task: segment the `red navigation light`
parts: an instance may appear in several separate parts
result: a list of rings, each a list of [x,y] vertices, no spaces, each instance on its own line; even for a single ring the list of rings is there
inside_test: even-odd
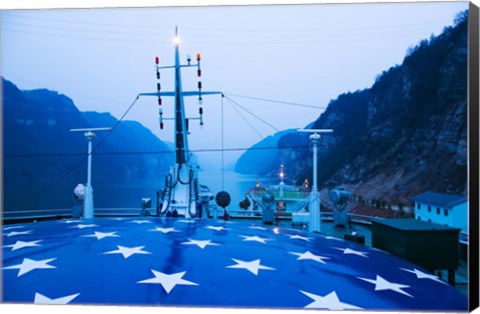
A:
[[[200,53],[197,53],[196,56],[197,61],[200,61],[201,58]]]
[[[198,69],[197,72],[197,76],[200,77],[201,77],[201,73],[202,74],[200,69]]]
[[[160,122],[160,129],[163,130],[164,128],[164,123],[162,122]]]
[[[159,56],[155,57],[155,62],[158,66],[159,62],[159,57],[157,57]]]
[[[158,98],[158,105],[161,106],[162,104],[162,99],[160,98]]]

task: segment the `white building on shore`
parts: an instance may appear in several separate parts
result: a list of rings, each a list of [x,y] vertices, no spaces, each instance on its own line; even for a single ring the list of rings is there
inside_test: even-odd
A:
[[[468,233],[468,201],[466,197],[461,195],[456,195],[437,193],[429,191],[413,197],[415,204],[414,210],[416,219],[453,227],[461,229],[462,233]]]

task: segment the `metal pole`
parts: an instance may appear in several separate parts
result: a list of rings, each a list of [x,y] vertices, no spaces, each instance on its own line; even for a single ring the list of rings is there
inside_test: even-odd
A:
[[[312,189],[309,210],[310,215],[309,230],[311,232],[321,232],[320,202],[320,196],[318,192],[317,186],[318,182],[317,173],[317,145],[320,138],[320,134],[315,133],[310,135],[310,139],[313,145],[313,187]]]
[[[88,188],[91,184],[91,170],[92,152],[92,143],[93,139],[92,137],[93,133],[91,132],[89,132],[84,135],[86,136],[88,143],[88,156],[87,175],[87,186]]]
[[[94,218],[93,192],[91,184],[91,180],[92,158],[92,142],[96,137],[94,133],[90,131],[84,133],[88,143],[88,159],[87,168],[87,184],[85,193],[84,206],[84,218],[87,219]]]
[[[316,134],[314,134],[310,136],[310,140],[312,141],[313,145],[313,191],[318,191],[317,186],[318,182],[317,173],[317,162],[317,141],[320,137],[320,135]],[[319,137],[318,138],[314,137],[315,135]]]
[[[74,129],[70,129],[71,132],[85,132],[84,135],[88,143],[87,168],[87,181],[84,200],[83,207],[83,218],[87,219],[94,218],[93,192],[91,184],[92,155],[92,141],[97,137],[93,131],[110,131],[113,129],[109,127],[107,128],[88,128]]]
[[[313,145],[313,185],[309,203],[309,230],[311,232],[320,232],[321,230],[320,200],[320,195],[318,191],[317,184],[318,186],[317,161],[318,150],[317,146],[319,142],[320,138],[320,133],[331,133],[334,131],[330,129],[298,129],[297,132],[308,133],[312,133],[309,138]]]

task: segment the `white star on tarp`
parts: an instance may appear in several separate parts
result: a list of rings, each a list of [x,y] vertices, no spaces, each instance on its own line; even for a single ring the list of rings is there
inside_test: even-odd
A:
[[[258,275],[259,269],[268,270],[276,270],[273,268],[271,268],[260,264],[260,259],[248,262],[240,260],[234,259],[232,258],[237,264],[225,267],[228,268],[232,268],[245,269],[254,274],[254,275]]]
[[[130,247],[126,247],[117,245],[118,250],[115,250],[103,253],[104,254],[122,254],[125,259],[126,259],[132,255],[135,254],[153,254],[150,252],[141,250],[146,246]]]
[[[80,220],[60,220],[62,221],[58,221],[62,223],[68,223],[66,224],[73,223],[78,223],[82,221]]]
[[[97,225],[95,224],[79,224],[79,225],[71,227],[69,228],[76,228],[81,229],[93,227],[97,227]]]
[[[151,221],[147,220],[135,220],[131,221],[132,223],[141,224],[148,223],[152,223]]]
[[[357,278],[370,283],[375,284],[375,291],[387,290],[391,290],[405,295],[413,298],[413,296],[406,292],[401,289],[408,288],[411,286],[390,282],[381,277],[381,276],[377,275],[375,280],[370,279],[366,278],[358,277]]]
[[[303,308],[306,308],[326,309],[331,310],[341,310],[358,309],[362,309],[362,308],[346,303],[340,301],[335,291],[333,291],[327,295],[322,297],[322,296],[317,295],[300,290],[300,292],[304,294],[314,300],[314,301]]]
[[[337,237],[330,236],[326,236],[323,238],[331,240],[344,241],[346,241]]]
[[[312,240],[310,239],[312,238],[305,237],[298,235],[293,235],[289,236],[289,239],[298,239],[308,241]]]
[[[34,231],[33,230],[29,230],[27,231],[23,231],[17,232],[13,231],[7,234],[6,233],[6,237],[10,237],[20,235],[24,235],[29,234]]]
[[[302,253],[290,252],[290,254],[291,254],[299,256],[297,259],[298,260],[311,260],[319,262],[324,264],[326,263],[322,260],[325,259],[329,259],[331,258],[327,257],[316,255],[308,251],[304,252],[306,253]]]
[[[187,223],[196,223],[196,221],[192,219],[193,220],[189,220],[183,219],[185,220],[178,220],[178,222]]]
[[[108,233],[100,232],[95,231],[94,234],[86,235],[82,236],[85,237],[95,237],[99,240],[100,240],[107,237],[120,237],[114,233],[116,233],[117,232],[112,232]]]
[[[259,236],[247,236],[239,235],[245,239],[241,241],[252,241],[259,242],[265,244],[266,244],[265,240],[270,240],[270,239],[258,237]]]
[[[217,231],[221,231],[228,230],[228,229],[222,226],[207,226],[206,229],[209,229]]]
[[[33,270],[38,269],[43,269],[56,268],[56,266],[48,265],[48,263],[53,261],[57,259],[55,258],[43,260],[39,260],[39,261],[27,258],[24,258],[21,264],[11,266],[3,267],[3,269],[19,269],[19,271],[17,275],[17,277],[19,277]]]
[[[182,272],[173,274],[166,274],[155,270],[151,270],[155,277],[137,282],[142,283],[161,284],[165,291],[169,294],[173,288],[177,285],[194,285],[198,286],[198,284],[193,282],[182,279],[186,272]]]
[[[155,227],[155,229],[150,229],[149,231],[157,232],[161,232],[165,234],[171,232],[179,232],[179,230],[177,230],[174,228],[165,228]]]
[[[334,248],[343,251],[344,254],[351,254],[361,256],[367,258],[368,258],[367,253],[365,252],[358,251],[348,248],[342,249],[344,248]]]
[[[22,228],[26,228],[23,226],[6,226],[8,227],[3,227],[4,232],[5,231],[8,230]]]
[[[49,298],[39,293],[35,293],[34,304],[46,304],[48,305],[53,304],[60,305],[64,305],[69,303],[79,295],[81,294],[79,293],[67,296],[54,299]]]
[[[264,231],[268,229],[260,226],[250,226],[251,229],[261,230],[265,230]]]
[[[11,245],[6,245],[3,247],[11,247],[13,252],[14,251],[22,248],[29,247],[42,246],[36,242],[40,242],[44,240],[37,240],[35,241],[27,241],[29,242],[21,241],[17,241],[15,244]]]
[[[429,279],[443,284],[448,285],[445,281],[441,280],[439,277],[432,274],[425,273],[420,271],[420,270],[414,268],[413,270],[403,268],[399,268],[402,270],[413,273],[414,274],[417,276],[417,279]]]
[[[220,245],[216,243],[212,243],[211,240],[195,240],[189,239],[188,238],[189,242],[183,242],[180,244],[185,245],[196,245],[202,249],[203,249],[208,245],[218,246]]]

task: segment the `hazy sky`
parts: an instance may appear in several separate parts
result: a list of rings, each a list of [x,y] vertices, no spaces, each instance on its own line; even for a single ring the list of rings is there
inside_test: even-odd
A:
[[[317,118],[330,101],[342,93],[370,87],[381,72],[401,63],[407,51],[421,40],[440,33],[444,27],[452,24],[457,13],[468,8],[468,2],[419,2],[413,3],[334,4],[193,7],[189,8],[73,9],[27,10],[1,10],[1,75],[23,89],[47,88],[68,95],[81,111],[111,112],[117,118],[121,117],[140,92],[155,92],[157,81],[155,75],[154,58],[159,55],[161,65],[173,65],[174,48],[173,43],[174,30],[177,25],[181,39],[180,52],[183,61],[189,53],[193,58],[197,52],[201,52],[203,90],[219,90],[235,101],[237,105],[224,98],[224,148],[246,148],[278,130],[303,127]],[[190,149],[219,149],[221,145],[221,98],[217,96],[204,97],[204,129],[200,129],[196,120],[191,122]],[[158,125],[158,105],[155,97],[146,97],[139,100],[124,119],[140,121],[162,140],[173,141],[173,122],[166,121],[164,130],[160,131]],[[182,71],[184,90],[196,90],[197,80],[195,69]],[[173,85],[173,71],[162,71],[162,91],[170,90]],[[198,111],[197,98],[186,100],[187,116],[196,116]],[[163,98],[165,117],[172,116],[173,99]],[[217,166],[219,154],[198,153],[204,163],[214,160]],[[295,106],[233,96],[239,95],[305,105]],[[230,162],[242,152],[226,154],[226,163]],[[250,112],[266,121],[268,125],[253,116]]]

